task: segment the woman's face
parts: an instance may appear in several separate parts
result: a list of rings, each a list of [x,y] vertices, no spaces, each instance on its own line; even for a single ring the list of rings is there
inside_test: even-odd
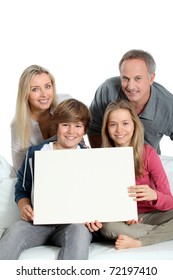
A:
[[[110,137],[114,142],[115,146],[123,147],[130,146],[131,141],[134,131],[134,123],[131,116],[130,112],[126,109],[119,109],[112,111],[109,115],[107,124],[108,132]]]
[[[40,73],[42,74],[37,74],[31,79],[30,86],[28,101],[32,112],[33,113],[37,111],[43,111],[49,109],[52,103],[54,95],[53,86],[50,78],[48,74],[44,73]]]

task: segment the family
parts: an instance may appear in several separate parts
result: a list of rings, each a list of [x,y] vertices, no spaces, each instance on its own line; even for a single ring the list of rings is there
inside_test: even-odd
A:
[[[160,141],[164,135],[169,136],[173,141],[173,94],[161,85],[155,82],[156,64],[151,54],[142,50],[134,49],[125,53],[119,63],[119,69],[120,75],[106,80],[97,90],[89,108],[82,102],[67,95],[62,97],[57,95],[54,76],[46,69],[37,65],[31,65],[24,70],[19,81],[15,115],[11,123],[12,160],[17,176],[17,182],[15,186],[15,200],[20,211],[21,220],[11,225],[3,234],[0,240],[0,260],[17,260],[24,250],[32,247],[49,244],[55,246],[62,247],[56,259],[63,260],[88,260],[90,242],[94,240],[107,240],[113,243],[116,250],[140,247],[173,239],[173,199],[168,180],[160,159]],[[126,147],[133,147],[135,178],[135,185],[128,188],[128,196],[137,202],[138,220],[133,220],[118,222],[85,221],[81,224],[33,225],[34,215],[33,203],[34,159],[35,151],[42,150],[75,149],[86,149],[84,138],[87,134],[91,148]]]

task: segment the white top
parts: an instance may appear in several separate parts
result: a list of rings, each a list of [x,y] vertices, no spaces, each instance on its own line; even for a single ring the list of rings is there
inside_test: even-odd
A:
[[[54,142],[49,142],[51,143],[45,144],[44,145],[41,149],[41,151],[45,151],[54,150],[53,146]],[[80,147],[78,144],[77,149],[80,149]]]
[[[50,143],[44,145],[41,149],[41,151],[45,151],[54,150],[53,146],[54,142],[50,142]]]

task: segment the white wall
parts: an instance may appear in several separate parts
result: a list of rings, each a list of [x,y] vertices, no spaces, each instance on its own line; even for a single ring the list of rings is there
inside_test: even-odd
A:
[[[7,160],[11,162],[10,123],[14,113],[17,90],[18,80],[23,70],[28,66],[32,64],[39,64],[49,69],[54,75],[56,79],[58,93],[68,93],[89,105],[92,99],[96,89],[106,78],[119,74],[118,67],[118,63],[122,55],[131,48],[140,48],[150,52],[154,57],[157,63],[156,81],[160,82],[169,90],[173,93],[172,72],[173,54],[172,31],[173,21],[171,4],[171,0],[166,0],[162,1],[158,0],[125,0],[123,1],[113,0],[26,0],[7,0],[0,4],[0,9],[1,13],[0,20],[0,61],[1,65],[0,70],[1,89],[0,116],[0,154],[4,156]],[[168,139],[164,139],[162,146],[162,153],[166,155],[173,155],[173,143]]]

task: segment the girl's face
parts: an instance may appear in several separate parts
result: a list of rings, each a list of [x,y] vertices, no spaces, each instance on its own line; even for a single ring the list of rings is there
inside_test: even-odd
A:
[[[129,111],[125,109],[119,109],[112,111],[109,115],[107,124],[108,132],[110,137],[114,142],[115,146],[123,147],[130,146],[131,141],[134,131],[134,123],[132,119],[131,115]]]
[[[83,137],[85,133],[85,127],[83,123],[81,122],[70,122],[66,123],[61,123],[58,125],[57,134],[58,141],[56,143],[56,148],[59,149],[76,149],[78,144],[81,142]]]
[[[30,88],[28,100],[32,113],[49,109],[52,103],[54,95],[53,86],[50,78],[48,74],[44,73],[40,74],[36,74],[31,80],[30,84]]]

